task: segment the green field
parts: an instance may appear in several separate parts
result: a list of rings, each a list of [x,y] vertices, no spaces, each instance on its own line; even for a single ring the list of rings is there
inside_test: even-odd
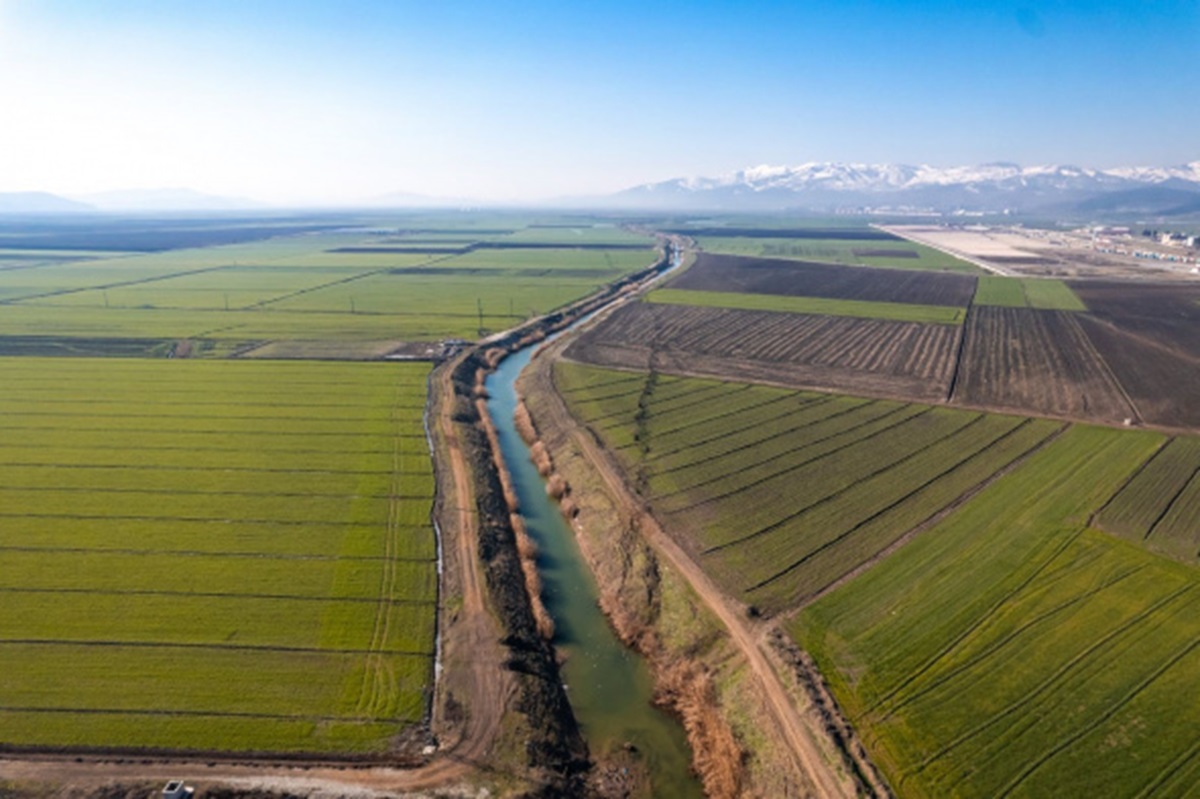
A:
[[[654,512],[724,589],[765,614],[780,613],[797,641],[814,656],[840,703],[899,796],[1183,796],[1200,781],[1199,707],[1191,700],[1200,690],[1200,570],[1156,555],[1156,539],[1193,542],[1200,511],[1197,440],[1167,440],[1162,435],[715,381],[616,371],[560,362],[554,376],[574,413],[612,447]],[[1114,538],[1087,525],[1099,509],[1098,521],[1133,540]]]
[[[430,518],[434,481],[422,422],[427,364],[361,364],[0,358],[0,524],[4,531],[0,578],[5,610],[0,623],[5,678],[0,682],[0,744],[23,746],[85,746],[317,752],[383,752],[401,729],[424,718],[432,677],[437,590],[436,549]]]
[[[891,547],[907,532],[1045,441],[1062,424],[889,401],[825,395],[710,380],[627,374],[570,363],[558,364],[555,378],[578,418],[590,425],[619,456],[658,515],[671,529],[684,530],[697,558],[731,594],[764,610],[781,611],[810,599]]]
[[[961,510],[869,572],[806,609],[794,622],[796,638],[816,657],[837,696],[899,793],[908,796],[1173,796],[1189,794],[1200,779],[1195,733],[1200,726],[1200,707],[1192,700],[1200,689],[1200,572],[1085,527],[1088,519],[1163,442],[1154,434],[1074,426],[1017,470],[986,489]]]
[[[784,237],[769,238],[703,235],[697,238],[698,245],[707,252],[770,258],[781,258],[849,265],[956,272],[979,274],[982,270],[975,266],[950,255],[914,242],[902,240],[792,238]],[[889,253],[911,253],[911,255],[898,257]]]
[[[26,337],[111,339],[130,338],[170,341],[197,339],[231,342],[215,348],[220,355],[231,346],[272,340],[433,341],[448,338],[474,339],[558,308],[656,260],[652,238],[609,225],[536,226],[529,220],[510,218],[506,227],[480,228],[454,221],[423,220],[446,228],[417,226],[422,220],[399,218],[374,228],[321,230],[240,243],[138,253],[86,251],[86,258],[72,260],[58,251],[0,250],[0,355],[7,351],[4,340]],[[22,258],[37,258],[37,268],[1,268],[7,263],[25,264]],[[46,355],[66,349],[49,343]]]
[[[940,306],[782,295],[676,289],[659,289],[646,294],[646,301],[664,304],[730,308],[736,309],[884,319],[900,321],[946,324],[961,324],[965,315],[964,309],[947,306]]]
[[[981,275],[978,280],[977,288],[973,303],[979,305],[1014,307],[1027,307],[1050,310],[1087,311],[1086,307],[1062,280],[1034,278],[1013,278],[994,275]]]
[[[1200,561],[1200,438],[1182,437],[1169,441],[1098,514],[1096,521],[1100,528],[1145,545],[1184,561],[1195,563]]]

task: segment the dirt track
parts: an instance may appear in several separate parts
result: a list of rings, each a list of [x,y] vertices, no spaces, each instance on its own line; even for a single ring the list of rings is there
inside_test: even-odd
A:
[[[639,521],[639,527],[652,547],[680,573],[729,632],[731,640],[744,655],[771,710],[778,732],[821,797],[856,796],[855,784],[831,764],[836,759],[810,707],[799,707],[806,700],[790,692],[779,675],[768,640],[768,626],[753,624],[743,610],[730,601],[675,540],[668,535],[627,486],[622,470],[609,453],[575,421],[554,390],[547,374],[539,384],[555,398],[555,402],[546,403],[554,417],[551,423],[572,430],[572,440],[600,475],[613,499],[624,505]],[[547,364],[560,353],[567,342],[560,340],[538,356],[537,362]]]

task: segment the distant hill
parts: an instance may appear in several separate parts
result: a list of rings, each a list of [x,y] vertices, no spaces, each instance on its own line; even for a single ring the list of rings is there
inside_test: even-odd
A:
[[[0,214],[49,214],[72,213],[87,213],[95,210],[91,205],[44,192],[15,192],[13,193],[0,193]]]
[[[260,203],[243,198],[216,196],[185,188],[161,188],[157,189],[138,189],[116,190],[83,195],[75,198],[101,211],[114,212],[223,211],[256,209],[264,206]]]

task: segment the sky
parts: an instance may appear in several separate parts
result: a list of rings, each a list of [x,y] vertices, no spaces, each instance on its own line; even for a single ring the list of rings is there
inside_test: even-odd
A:
[[[753,165],[831,161],[956,165],[1004,161],[1092,166],[1171,165],[1200,160],[1200,2],[974,2],[970,0],[805,2],[659,2],[632,0],[530,2],[237,0],[0,0],[0,191],[45,191],[69,195],[125,188],[181,187],[281,204],[352,202],[392,193],[518,202],[603,193],[671,177],[721,174]]]

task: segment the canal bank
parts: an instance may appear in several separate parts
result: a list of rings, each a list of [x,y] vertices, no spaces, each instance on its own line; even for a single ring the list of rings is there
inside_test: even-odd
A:
[[[533,354],[532,346],[507,356],[485,382],[488,408],[526,530],[538,547],[537,563],[542,600],[554,624],[553,645],[564,658],[561,671],[568,697],[592,755],[603,773],[606,768],[627,771],[631,783],[641,786],[646,795],[668,799],[698,799],[704,795],[690,768],[691,754],[681,723],[655,706],[656,683],[642,657],[619,640],[601,609],[597,584],[580,551],[574,535],[550,491],[514,421],[518,405],[515,382]],[[625,776],[609,773],[609,779]]]

